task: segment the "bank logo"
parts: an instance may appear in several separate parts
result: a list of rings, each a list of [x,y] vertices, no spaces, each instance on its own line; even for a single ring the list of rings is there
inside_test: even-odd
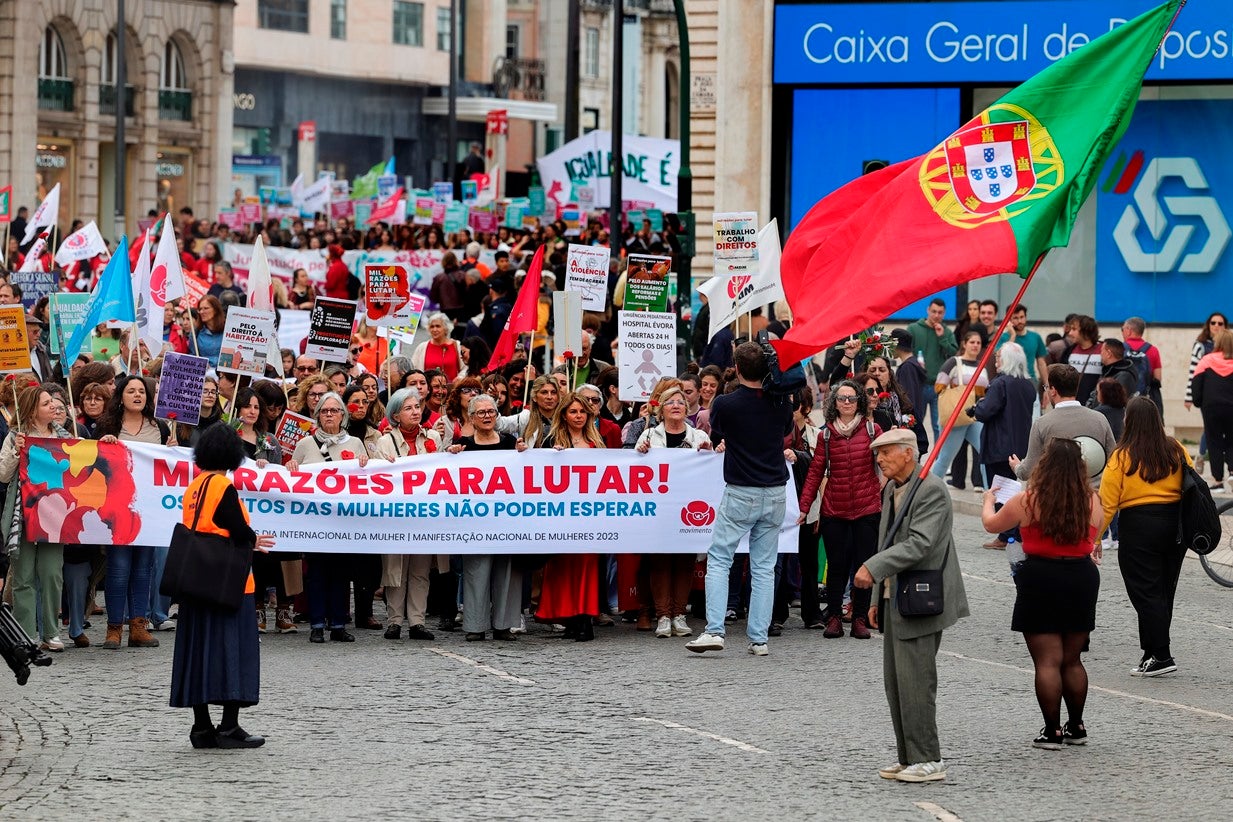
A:
[[[716,518],[716,510],[706,502],[701,500],[695,500],[686,504],[681,510],[681,520],[686,526],[695,527],[705,527],[713,524]]]
[[[1103,186],[1104,190],[1116,194],[1128,193],[1133,185],[1132,203],[1127,204],[1113,232],[1113,239],[1128,269],[1137,273],[1210,273],[1216,268],[1233,235],[1216,199],[1209,193],[1180,196],[1161,196],[1164,181],[1175,178],[1192,192],[1210,192],[1209,184],[1196,159],[1192,157],[1155,157],[1142,172],[1144,151],[1135,152],[1125,164],[1119,159]],[[1196,250],[1191,247],[1197,227],[1193,222],[1178,222],[1177,218],[1197,218],[1207,230],[1206,240]],[[1145,250],[1140,235],[1140,226],[1145,226],[1152,241],[1151,248]]]

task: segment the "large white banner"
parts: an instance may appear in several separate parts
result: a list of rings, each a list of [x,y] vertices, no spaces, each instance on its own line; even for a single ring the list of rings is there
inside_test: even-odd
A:
[[[709,547],[723,490],[722,454],[657,448],[644,455],[632,450],[531,450],[523,452],[438,453],[390,461],[372,459],[364,469],[353,461],[316,464],[297,471],[248,463],[234,473],[234,482],[258,532],[275,534],[278,550],[299,552],[503,554],[585,553],[703,553]],[[175,522],[181,521],[184,492],[192,476],[191,453],[186,449],[134,443],[104,444],[88,440],[31,439],[20,467],[28,537],[39,542],[168,545]],[[793,553],[797,548],[797,504],[791,479],[786,486],[788,502],[779,537],[779,551]]]
[[[593,202],[606,206],[611,198],[610,187],[612,160],[610,131],[594,130],[537,160],[538,171],[548,199],[560,206],[570,201],[574,184],[593,189]],[[677,210],[677,178],[679,170],[679,141],[630,135],[625,135],[623,141],[624,150],[622,196],[626,200],[654,203],[653,207],[670,213]]]
[[[328,262],[324,250],[304,250],[273,246],[266,246],[265,250],[271,274],[290,284],[295,269],[304,268],[313,282],[324,285]],[[249,268],[253,261],[255,245],[249,244],[225,243],[223,247],[223,257],[231,266],[241,287],[246,287]]]

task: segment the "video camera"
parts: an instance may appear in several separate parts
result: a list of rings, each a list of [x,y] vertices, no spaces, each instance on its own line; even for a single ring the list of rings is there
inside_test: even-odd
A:
[[[23,687],[30,677],[30,665],[44,667],[52,664],[52,658],[43,652],[16,620],[9,605],[3,603],[0,607],[0,653],[14,673],[18,684]]]
[[[781,370],[777,352],[771,344],[768,332],[764,329],[757,334],[756,342],[762,350],[766,359],[768,371],[763,380],[763,390],[769,394],[778,397],[789,397],[794,395],[806,385],[805,373],[801,363],[794,364],[786,371]]]

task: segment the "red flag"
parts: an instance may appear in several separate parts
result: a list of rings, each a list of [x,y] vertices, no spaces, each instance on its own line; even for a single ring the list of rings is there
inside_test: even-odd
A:
[[[519,334],[534,333],[538,324],[538,308],[544,249],[542,244],[536,252],[515,303],[489,361],[487,371],[491,372],[503,367],[512,360]]]
[[[369,218],[370,223],[390,220],[396,214],[399,203],[404,198],[404,190],[401,186],[385,201],[375,206],[371,211]]]

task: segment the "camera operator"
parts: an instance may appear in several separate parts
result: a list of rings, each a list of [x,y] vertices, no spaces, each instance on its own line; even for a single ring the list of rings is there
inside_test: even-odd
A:
[[[729,573],[740,537],[750,534],[751,601],[747,623],[750,654],[767,655],[767,639],[772,610],[779,531],[785,516],[785,485],[788,479],[783,442],[792,429],[792,404],[779,395],[779,391],[764,390],[764,380],[777,386],[778,366],[759,343],[745,342],[736,348],[734,356],[739,386],[734,392],[714,398],[710,412],[711,439],[716,451],[724,454],[725,488],[716,519],[708,557],[705,589],[707,617],[706,632],[685,646],[695,652],[725,649],[725,611],[728,599]]]

